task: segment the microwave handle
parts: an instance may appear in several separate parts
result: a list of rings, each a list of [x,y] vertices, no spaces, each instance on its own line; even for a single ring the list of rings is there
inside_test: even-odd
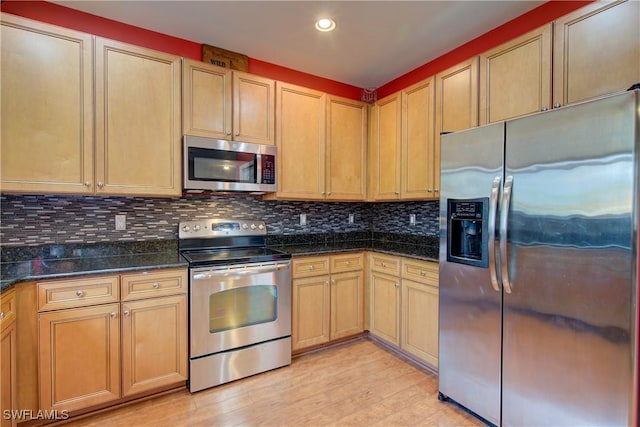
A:
[[[261,156],[263,156],[259,153],[257,154],[256,155],[256,163],[257,161],[256,170],[256,183],[258,184],[262,184],[262,165]]]

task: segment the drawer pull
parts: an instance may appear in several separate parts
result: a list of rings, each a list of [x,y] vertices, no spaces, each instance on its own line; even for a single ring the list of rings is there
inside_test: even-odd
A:
[[[157,283],[153,283],[152,287],[155,289],[158,289],[159,288],[159,284],[156,282]]]
[[[82,297],[84,294],[83,290],[80,290],[80,289],[76,291],[76,295],[79,297]]]

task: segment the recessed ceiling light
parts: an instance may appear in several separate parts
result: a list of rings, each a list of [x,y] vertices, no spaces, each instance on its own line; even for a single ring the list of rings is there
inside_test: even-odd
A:
[[[334,21],[332,19],[328,18],[322,18],[317,21],[316,22],[315,26],[318,31],[325,32],[331,31],[335,29],[336,25]]]

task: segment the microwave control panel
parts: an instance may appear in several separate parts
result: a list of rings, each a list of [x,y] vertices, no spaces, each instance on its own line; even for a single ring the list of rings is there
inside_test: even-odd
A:
[[[266,184],[275,184],[275,177],[276,173],[275,168],[275,156],[271,155],[263,154],[261,155],[262,171],[261,183]]]

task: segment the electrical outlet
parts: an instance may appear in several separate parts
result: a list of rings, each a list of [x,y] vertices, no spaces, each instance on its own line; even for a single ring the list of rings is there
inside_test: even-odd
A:
[[[350,224],[354,224],[354,214],[349,214],[348,219],[348,223]]]
[[[414,214],[410,214],[409,217],[409,223],[411,226],[415,226],[416,224],[416,215]]]
[[[126,230],[126,215],[115,215],[115,230]]]
[[[303,226],[307,225],[307,215],[305,214],[300,214],[299,221],[300,225]]]

